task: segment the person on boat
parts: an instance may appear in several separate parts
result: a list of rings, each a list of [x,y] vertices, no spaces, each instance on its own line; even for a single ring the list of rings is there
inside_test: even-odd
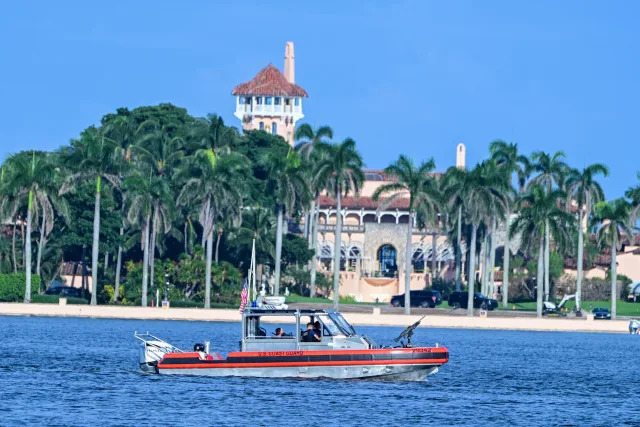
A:
[[[278,327],[275,331],[275,335],[276,337],[280,337],[284,336],[284,330],[282,328]]]
[[[315,321],[314,323],[314,327],[313,329],[316,334],[318,337],[322,337],[322,329],[321,324],[319,321]]]
[[[314,324],[310,322],[310,323],[307,324],[307,328],[302,334],[302,341],[305,342],[317,342],[321,341],[320,335],[318,335],[314,329]]]

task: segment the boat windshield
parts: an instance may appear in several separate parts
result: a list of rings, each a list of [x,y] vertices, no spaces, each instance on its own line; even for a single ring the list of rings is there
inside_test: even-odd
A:
[[[341,314],[337,313],[330,313],[329,316],[334,323],[338,326],[344,335],[349,336],[357,335],[353,327],[343,318]]]
[[[325,331],[328,331],[331,336],[333,336],[342,335],[343,333],[341,330],[328,315],[321,315],[323,316],[319,316],[324,326]]]

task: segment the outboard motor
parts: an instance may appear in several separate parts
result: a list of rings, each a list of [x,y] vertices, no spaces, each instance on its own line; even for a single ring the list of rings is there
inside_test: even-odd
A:
[[[194,346],[194,352],[205,352],[205,348],[204,344],[198,343],[197,342]]]

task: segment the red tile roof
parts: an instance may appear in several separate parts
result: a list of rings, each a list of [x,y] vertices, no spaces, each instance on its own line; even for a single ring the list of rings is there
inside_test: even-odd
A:
[[[251,81],[240,84],[233,89],[232,95],[236,95],[253,96],[257,95],[276,96],[309,97],[307,92],[298,85],[288,82],[282,73],[273,65],[269,64],[256,75]]]
[[[342,207],[354,209],[354,208],[377,209],[381,202],[381,201],[376,202],[370,197],[362,197],[356,198],[350,197],[346,197],[341,200]],[[389,209],[408,209],[409,205],[409,198],[399,198],[392,203],[389,207]],[[336,208],[336,202],[330,197],[325,195],[320,195],[320,208]]]

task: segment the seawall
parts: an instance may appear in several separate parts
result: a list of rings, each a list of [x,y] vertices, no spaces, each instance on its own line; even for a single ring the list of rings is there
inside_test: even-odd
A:
[[[165,320],[206,321],[237,322],[241,319],[237,309],[229,309],[171,308],[167,309],[146,307],[70,305],[7,303],[0,303],[0,315],[71,317]],[[437,315],[427,315],[422,322],[421,326],[443,328],[517,330],[544,331],[597,332],[609,332],[628,333],[628,320],[601,320],[597,321],[584,319],[513,317],[492,317],[490,312],[487,318],[476,317]],[[419,319],[420,315],[355,313],[342,313],[351,324],[365,326],[407,326]],[[281,317],[268,318],[268,321],[283,322]]]

